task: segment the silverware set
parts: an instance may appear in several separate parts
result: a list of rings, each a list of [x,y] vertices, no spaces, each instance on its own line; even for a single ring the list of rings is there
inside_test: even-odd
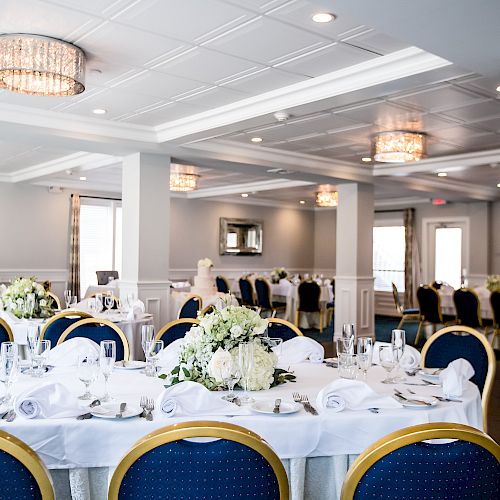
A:
[[[463,401],[458,399],[453,399],[447,398],[443,396],[432,395],[430,396],[442,402],[457,402],[461,403]],[[415,395],[417,394],[413,391],[409,389],[407,391],[411,394]]]
[[[428,401],[421,400],[417,398],[408,398],[402,394],[400,390],[394,389],[395,396],[400,402],[402,401],[412,403],[419,405],[428,406],[432,406],[432,403],[426,402]]]
[[[152,411],[154,410],[155,406],[154,401],[152,398],[148,398],[145,396],[141,396],[140,403],[140,405],[143,410],[140,416],[144,418],[149,421],[153,421],[153,416]]]
[[[318,415],[318,414],[317,410],[313,407],[309,401],[307,396],[305,395],[300,395],[299,393],[295,392],[292,395],[294,401],[302,404],[306,412],[310,413],[313,415]]]
[[[10,422],[14,421],[17,415],[15,411],[12,409],[2,415],[2,419],[6,421],[6,422]]]

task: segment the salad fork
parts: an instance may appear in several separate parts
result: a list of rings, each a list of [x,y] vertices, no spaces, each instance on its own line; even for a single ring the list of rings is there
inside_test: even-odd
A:
[[[147,406],[147,397],[145,396],[141,396],[140,401],[140,406],[142,409],[143,410],[139,417],[141,417],[145,418],[147,414],[146,408]]]
[[[153,411],[155,407],[154,401],[155,400],[147,398],[146,409],[147,413],[146,416],[146,420],[151,421],[153,420],[153,416],[152,411]]]
[[[301,403],[306,411],[312,414],[313,415],[318,415],[317,411],[310,403],[307,396],[305,395],[300,395],[299,393],[295,392],[292,395],[295,402]]]

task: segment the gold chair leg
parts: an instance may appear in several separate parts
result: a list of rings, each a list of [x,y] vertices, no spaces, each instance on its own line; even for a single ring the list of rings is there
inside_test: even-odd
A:
[[[295,323],[297,327],[299,327],[300,321],[300,311],[298,310],[297,309],[296,314]]]
[[[323,331],[323,311],[320,310],[319,314],[320,324],[320,333],[324,332]]]
[[[399,324],[398,325],[397,329],[401,329],[401,328],[404,323],[404,316],[402,316]]]
[[[422,319],[419,323],[418,329],[417,332],[415,339],[415,344],[413,345],[418,345],[418,343],[420,336],[421,329],[423,324],[423,320]]]

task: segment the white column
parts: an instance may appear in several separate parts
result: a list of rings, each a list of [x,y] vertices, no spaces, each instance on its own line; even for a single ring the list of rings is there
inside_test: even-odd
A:
[[[136,153],[123,158],[122,184],[123,230],[123,266],[120,288],[121,295],[131,292],[145,303],[146,311],[153,314],[156,329],[162,326],[167,322],[168,315],[169,279],[170,219],[170,193],[169,189],[170,171],[170,157],[163,155]]]
[[[335,304],[335,335],[340,334],[343,323],[353,323],[359,336],[374,336],[374,282],[372,265],[373,241],[374,201],[373,185],[353,183],[338,185],[339,200],[337,210],[336,259]]]

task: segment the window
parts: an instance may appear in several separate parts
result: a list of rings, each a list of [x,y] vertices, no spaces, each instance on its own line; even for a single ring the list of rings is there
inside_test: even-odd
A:
[[[117,270],[121,276],[122,252],[122,213],[121,202],[110,200],[87,199],[82,197],[80,216],[80,265],[81,297],[85,294],[88,287],[97,283],[96,270]]]
[[[373,228],[373,270],[375,278],[374,289],[377,291],[392,291],[392,281],[396,284],[399,292],[404,291],[405,247],[405,227],[399,226],[382,226]]]
[[[462,229],[459,227],[443,227],[435,229],[435,280],[447,283],[456,289],[460,287],[462,279]]]

